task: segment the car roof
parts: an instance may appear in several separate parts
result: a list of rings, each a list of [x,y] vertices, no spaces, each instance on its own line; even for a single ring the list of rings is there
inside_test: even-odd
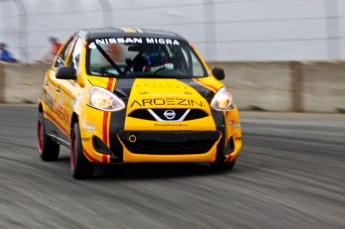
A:
[[[107,27],[105,28],[101,28],[85,29],[78,31],[79,33],[83,34],[85,39],[87,40],[101,38],[110,37],[114,36],[115,37],[127,36],[140,37],[156,37],[170,39],[174,39],[185,40],[185,38],[184,38],[178,34],[170,31],[153,29],[147,28],[113,28]]]

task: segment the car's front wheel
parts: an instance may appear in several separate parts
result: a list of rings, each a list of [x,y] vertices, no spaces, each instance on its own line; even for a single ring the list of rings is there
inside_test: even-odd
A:
[[[211,167],[216,170],[231,170],[234,166],[236,162],[237,161],[232,161],[234,162],[218,163],[211,163]]]
[[[76,179],[87,179],[92,177],[94,172],[95,164],[90,162],[85,156],[83,152],[82,147],[80,132],[78,123],[75,123],[72,130],[71,135],[71,148],[70,165],[72,176]]]
[[[52,161],[57,160],[59,155],[60,145],[52,140],[51,139],[46,132],[45,126],[43,113],[41,111],[38,116],[37,127],[38,150],[39,155],[42,160],[45,161]]]

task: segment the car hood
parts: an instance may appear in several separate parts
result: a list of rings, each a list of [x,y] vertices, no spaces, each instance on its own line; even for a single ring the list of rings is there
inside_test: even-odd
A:
[[[104,87],[111,90],[126,103],[129,110],[141,108],[191,108],[196,107],[203,108],[207,108],[210,100],[214,97],[216,91],[224,85],[217,80],[211,77],[188,79],[170,79],[135,78],[137,79],[129,78],[116,78],[94,77],[88,80],[94,85]]]

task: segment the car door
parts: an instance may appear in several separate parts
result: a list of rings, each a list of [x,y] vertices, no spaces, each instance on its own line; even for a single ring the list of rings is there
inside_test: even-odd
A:
[[[53,64],[51,68],[47,71],[46,76],[43,87],[44,97],[45,102],[47,105],[48,109],[46,110],[47,114],[46,115],[51,121],[46,120],[45,123],[47,133],[50,134],[56,135],[57,131],[57,127],[58,123],[56,123],[57,117],[55,112],[54,105],[56,94],[56,90],[58,82],[55,76],[57,68],[65,64],[65,60],[68,55],[68,51],[70,50],[72,42],[73,42],[73,37],[70,37],[65,43]]]
[[[56,95],[55,102],[55,106],[57,113],[58,119],[61,125],[57,134],[60,139],[66,142],[70,142],[70,123],[71,117],[73,113],[73,102],[74,100],[73,95],[73,91],[77,81],[73,80],[57,79]],[[76,36],[74,40],[72,48],[69,53],[68,57],[65,61],[65,65],[72,66],[75,68],[75,74],[77,75],[79,72],[79,57],[81,53],[82,47],[82,41],[81,37]]]

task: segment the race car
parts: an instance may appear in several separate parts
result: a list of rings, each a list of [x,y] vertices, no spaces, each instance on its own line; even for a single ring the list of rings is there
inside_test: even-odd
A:
[[[45,75],[41,93],[38,99],[38,119],[37,126],[38,150],[40,158],[45,161],[58,160],[60,144],[70,149],[70,169],[74,179],[84,179],[93,177],[95,164],[139,163],[151,162],[199,162],[208,163],[216,169],[232,169],[239,155],[242,145],[242,134],[239,114],[230,92],[221,81],[226,77],[223,69],[215,67],[211,71],[194,46],[184,38],[173,32],[140,28],[102,28],[79,30],[70,36],[61,48],[52,65]]]

